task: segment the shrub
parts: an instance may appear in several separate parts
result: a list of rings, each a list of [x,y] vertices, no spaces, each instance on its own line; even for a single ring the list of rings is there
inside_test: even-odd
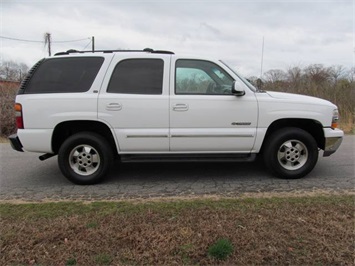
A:
[[[77,263],[76,259],[75,258],[71,258],[67,260],[66,265],[67,266],[72,265],[76,265]]]
[[[15,132],[16,130],[15,116],[14,105],[16,95],[18,88],[18,87],[11,84],[4,84],[0,85],[0,136],[6,137]]]
[[[225,260],[233,251],[233,246],[231,242],[227,239],[219,239],[216,243],[209,247],[208,251],[208,255],[216,259],[221,260]]]

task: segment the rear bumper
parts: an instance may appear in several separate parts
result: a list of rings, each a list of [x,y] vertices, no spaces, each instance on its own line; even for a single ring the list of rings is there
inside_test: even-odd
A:
[[[20,152],[23,152],[23,147],[17,135],[18,134],[12,134],[14,135],[10,135],[8,138],[10,141],[10,143],[13,149]]]
[[[331,129],[327,129],[327,132],[325,132],[325,144],[323,156],[324,157],[330,156],[331,154],[335,153],[342,143],[344,132],[338,129],[335,130]]]

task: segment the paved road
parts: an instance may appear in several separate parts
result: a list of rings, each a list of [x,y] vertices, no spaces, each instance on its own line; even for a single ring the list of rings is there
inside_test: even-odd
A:
[[[103,199],[142,198],[176,196],[209,195],[236,196],[247,192],[300,192],[317,190],[336,191],[355,191],[354,164],[355,135],[345,136],[343,143],[338,152],[327,158],[320,157],[319,161],[313,172],[305,178],[297,180],[283,180],[272,177],[260,163],[174,163],[126,164],[114,167],[104,183],[92,186],[83,186],[73,185],[62,176],[57,165],[57,158],[54,157],[43,162],[38,160],[38,154],[28,153],[19,153],[12,150],[9,144],[0,144],[0,200],[14,200],[18,199],[30,201],[78,199],[88,200]]]

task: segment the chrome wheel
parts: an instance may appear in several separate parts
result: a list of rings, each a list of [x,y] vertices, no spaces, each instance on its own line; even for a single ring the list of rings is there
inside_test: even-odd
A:
[[[72,149],[69,155],[69,164],[72,170],[76,173],[83,176],[87,176],[92,174],[94,173],[99,169],[100,165],[100,156],[96,149],[91,146],[86,144],[76,146],[74,149]]]
[[[306,164],[306,163],[308,159],[308,150],[305,144],[302,142],[298,140],[289,140],[285,142],[280,146],[280,147],[277,154],[278,161],[283,168],[287,170],[295,170],[299,169]]]

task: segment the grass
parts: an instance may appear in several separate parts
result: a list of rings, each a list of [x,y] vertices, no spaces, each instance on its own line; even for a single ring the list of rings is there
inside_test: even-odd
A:
[[[67,266],[72,265],[76,265],[77,263],[76,259],[75,258],[71,258],[67,260],[65,265]]]
[[[151,202],[101,202],[89,203],[71,202],[24,204],[0,204],[1,252],[0,265],[18,265],[27,264],[50,265],[126,265],[136,264],[157,265],[185,264],[194,265],[236,264],[243,265],[258,264],[327,265],[352,264],[355,258],[354,251],[354,195],[324,196],[289,198],[268,198],[224,199],[216,200],[210,199]]]
[[[353,119],[348,119],[348,121],[347,122],[342,120],[340,122],[339,128],[344,131],[345,134],[355,134],[355,126],[352,120]]]
[[[92,222],[87,223],[86,227],[89,228],[94,228],[98,227],[98,223],[94,221],[90,221]]]
[[[233,246],[231,242],[227,239],[219,239],[218,241],[209,247],[208,251],[208,255],[218,260],[226,260],[228,256],[232,254],[233,252]]]
[[[95,264],[98,265],[110,265],[112,261],[112,257],[111,259],[110,255],[106,254],[100,254],[95,256]]]

